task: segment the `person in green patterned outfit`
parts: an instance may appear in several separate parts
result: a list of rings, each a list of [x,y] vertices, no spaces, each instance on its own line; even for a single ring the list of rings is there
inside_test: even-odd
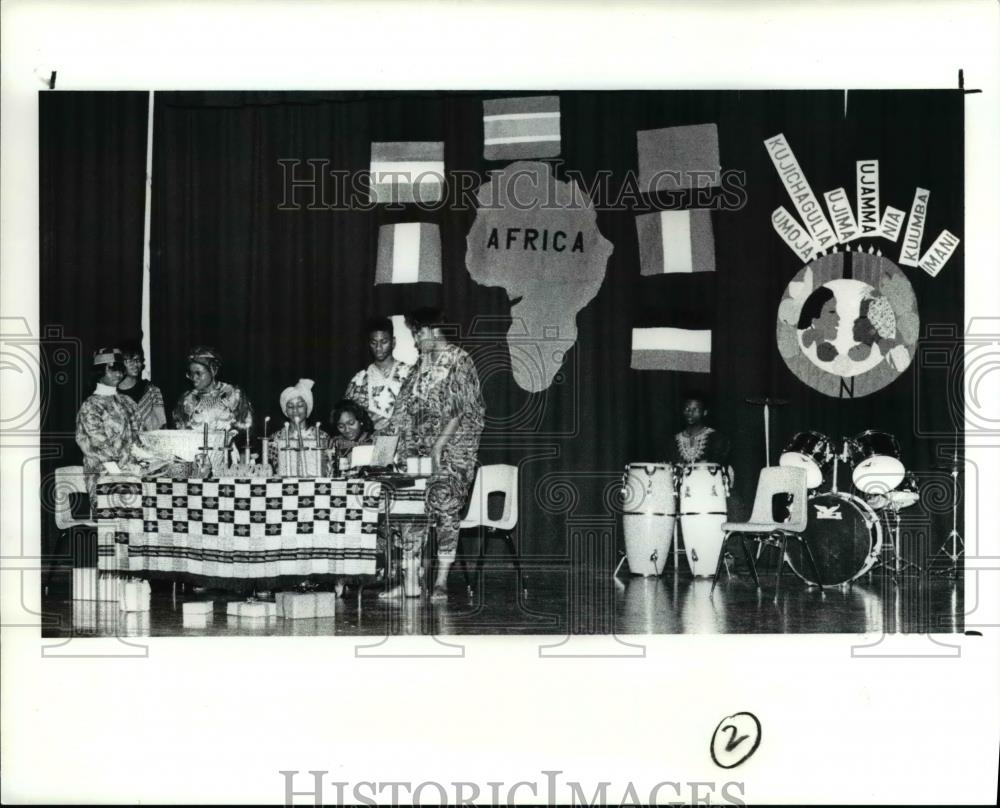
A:
[[[470,489],[475,475],[480,437],[484,427],[485,411],[478,373],[470,356],[458,346],[449,343],[442,332],[443,316],[437,309],[424,308],[411,313],[406,319],[419,352],[419,359],[400,390],[390,422],[383,433],[400,435],[397,457],[402,460],[408,457],[428,457],[432,459],[433,474],[427,485],[426,512],[437,530],[438,568],[431,596],[435,600],[445,599],[448,573],[456,555],[460,522],[466,513]],[[424,526],[403,524],[401,537],[404,556],[420,557],[428,531]],[[384,594],[389,597],[399,592],[397,587]]]

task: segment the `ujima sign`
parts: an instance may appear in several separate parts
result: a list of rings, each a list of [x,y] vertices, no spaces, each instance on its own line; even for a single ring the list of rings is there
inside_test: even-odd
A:
[[[592,200],[575,183],[556,180],[548,163],[520,161],[491,173],[491,179],[477,191],[478,211],[467,238],[466,265],[472,279],[482,285],[503,287],[514,304],[511,309],[511,324],[507,337],[513,376],[519,386],[532,393],[548,388],[577,337],[576,314],[595,297],[602,284],[613,245],[598,231]]]

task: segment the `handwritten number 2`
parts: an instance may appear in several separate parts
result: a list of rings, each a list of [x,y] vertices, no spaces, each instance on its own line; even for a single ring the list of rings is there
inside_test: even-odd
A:
[[[727,724],[720,728],[723,730],[730,730],[730,737],[726,744],[725,751],[730,752],[734,750],[737,746],[749,737],[749,735],[745,734],[737,738],[737,728],[731,724]]]

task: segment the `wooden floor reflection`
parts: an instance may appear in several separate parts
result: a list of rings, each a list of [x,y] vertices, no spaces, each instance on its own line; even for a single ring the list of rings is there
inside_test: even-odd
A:
[[[402,599],[389,604],[366,592],[359,603],[353,595],[340,601],[335,618],[243,620],[226,615],[226,601],[240,598],[236,593],[178,594],[176,599],[165,582],[154,587],[149,613],[123,614],[114,605],[72,599],[67,587],[54,586],[44,604],[43,636],[353,636],[508,634],[552,635],[601,634],[864,633],[950,633],[963,631],[962,582],[928,575],[904,577],[897,584],[888,576],[868,576],[850,586],[820,590],[807,587],[786,572],[779,597],[775,598],[773,576],[763,576],[761,591],[742,576],[723,581],[711,596],[711,581],[668,572],[660,578],[613,578],[610,570],[553,568],[526,571],[527,596],[517,585],[515,573],[507,568],[489,570],[470,594],[461,575],[453,573],[448,602],[433,603],[426,599]],[[181,607],[184,599],[203,600],[209,596],[215,601],[214,614],[200,625],[185,625]]]

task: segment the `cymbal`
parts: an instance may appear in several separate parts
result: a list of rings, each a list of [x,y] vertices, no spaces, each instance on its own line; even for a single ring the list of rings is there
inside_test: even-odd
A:
[[[964,464],[960,463],[955,463],[953,462],[946,465],[935,465],[931,467],[934,470],[943,470],[945,471],[962,470]]]
[[[761,406],[765,405],[770,406],[778,406],[788,404],[787,400],[778,398],[768,397],[752,397],[745,399],[745,402],[749,404]]]

